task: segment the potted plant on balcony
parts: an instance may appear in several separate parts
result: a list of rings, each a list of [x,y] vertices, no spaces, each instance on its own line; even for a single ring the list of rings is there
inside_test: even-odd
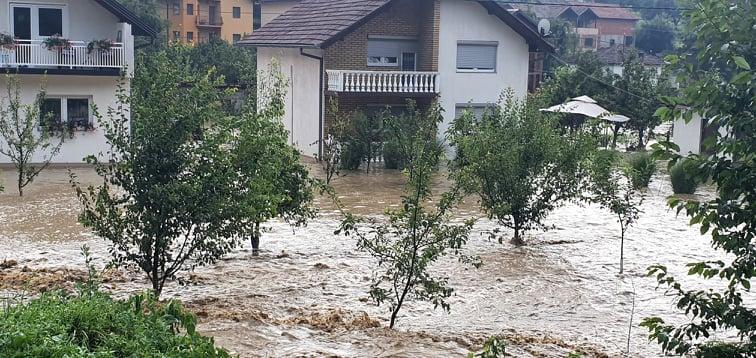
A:
[[[87,44],[87,54],[91,54],[95,51],[98,51],[99,54],[109,53],[111,49],[114,45],[113,41],[109,39],[101,39],[97,40],[93,40]]]
[[[46,49],[51,50],[56,50],[59,52],[66,49],[70,49],[72,45],[69,39],[64,38],[59,35],[50,36],[43,40],[43,45]]]
[[[0,32],[0,48],[5,49],[11,50],[15,48],[16,46],[16,40],[14,36],[10,34],[2,32]]]

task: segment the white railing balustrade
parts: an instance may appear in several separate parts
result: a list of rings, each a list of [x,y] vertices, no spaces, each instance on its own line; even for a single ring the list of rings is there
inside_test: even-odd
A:
[[[100,50],[96,47],[90,52],[87,47],[88,42],[80,41],[71,41],[71,47],[60,49],[47,49],[41,40],[17,40],[15,46],[0,48],[0,68],[19,67],[59,67],[82,68],[124,68],[126,64],[124,47],[122,43],[115,43],[109,50]]]
[[[339,92],[395,93],[439,93],[439,74],[436,72],[410,72],[388,71],[360,71],[338,70],[327,70],[328,80],[328,87],[330,91]]]

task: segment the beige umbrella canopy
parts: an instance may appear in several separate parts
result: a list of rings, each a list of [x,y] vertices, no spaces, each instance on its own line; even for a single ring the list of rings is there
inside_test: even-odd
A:
[[[614,114],[597,104],[595,100],[588,96],[581,96],[572,99],[568,102],[540,110],[546,112],[562,113],[577,114],[595,118],[603,119],[615,123],[623,123],[631,120],[628,117]]]

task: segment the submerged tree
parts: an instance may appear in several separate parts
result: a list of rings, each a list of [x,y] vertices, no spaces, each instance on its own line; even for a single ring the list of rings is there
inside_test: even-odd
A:
[[[485,113],[479,120],[469,112],[456,119],[450,131],[453,145],[457,150],[457,156],[453,168],[455,177],[463,184],[467,191],[479,195],[483,208],[490,218],[495,219],[502,225],[515,230],[512,242],[518,245],[524,244],[523,234],[529,230],[538,228],[547,229],[543,221],[550,212],[578,194],[583,161],[587,152],[593,145],[582,132],[561,135],[556,122],[541,113],[532,100],[521,102],[515,99],[510,90],[500,108]]]
[[[100,119],[110,146],[106,162],[92,156],[86,159],[103,179],[101,186],[85,188],[74,182],[79,199],[84,206],[80,221],[112,244],[111,251],[115,265],[136,265],[147,274],[156,295],[160,295],[167,280],[173,278],[188,262],[193,266],[213,263],[238,245],[245,236],[255,236],[260,223],[283,213],[298,213],[308,202],[308,187],[299,184],[307,180],[307,173],[295,164],[298,157],[293,149],[287,145],[285,131],[280,120],[281,83],[274,84],[269,108],[257,113],[247,112],[239,116],[222,112],[222,101],[228,93],[217,88],[221,81],[211,72],[195,73],[173,63],[165,51],[143,60],[132,83],[133,96],[129,96],[125,88],[119,87],[117,106],[109,109],[106,118]]]
[[[665,98],[665,106],[656,112],[665,120],[684,118],[690,122],[694,114],[707,118],[706,125],[715,135],[704,142],[705,153],[691,158],[698,164],[681,167],[698,183],[713,181],[717,196],[707,201],[671,197],[668,204],[689,217],[691,225],[699,224],[701,234],[711,234],[713,247],[726,253],[721,260],[710,260],[688,264],[688,274],[705,279],[715,279],[710,286],[721,284],[722,288],[706,290],[691,289],[668,273],[665,266],[651,266],[649,273],[676,298],[676,305],[690,318],[680,325],[668,323],[659,317],[647,318],[641,324],[649,329],[651,338],[660,344],[664,352],[682,355],[695,354],[701,357],[753,357],[756,352],[756,309],[746,297],[751,295],[751,282],[756,272],[756,142],[756,70],[756,47],[753,40],[756,36],[756,13],[751,0],[700,0],[695,2],[693,10],[685,11],[688,31],[695,35],[695,43],[688,55],[669,59],[681,70],[680,82],[687,85],[680,98]],[[656,147],[658,155],[671,159],[670,166],[680,160],[679,149],[671,142]],[[724,342],[714,342],[709,338],[718,332],[736,333],[738,338]]]
[[[21,97],[21,83],[16,75],[6,75],[6,91],[7,97],[2,98],[0,105],[0,153],[8,158],[13,164],[17,172],[17,188],[19,196],[23,196],[23,189],[28,185],[46,168],[50,165],[53,158],[59,153],[65,137],[61,130],[57,138],[53,136],[55,130],[66,128],[58,123],[52,123],[60,120],[42,111],[45,95],[44,87],[39,91],[32,104],[24,104]]]
[[[639,175],[627,167],[624,171],[616,167],[617,157],[616,153],[612,151],[599,151],[594,156],[591,171],[589,188],[592,195],[590,201],[599,204],[602,208],[607,209],[616,217],[620,227],[621,240],[620,251],[620,274],[624,273],[624,243],[627,231],[638,219],[641,212],[640,207],[644,199],[644,194],[633,183],[633,175]]]
[[[450,253],[459,256],[461,260],[477,265],[479,260],[463,255],[460,251],[467,241],[473,224],[471,220],[461,224],[450,224],[451,213],[461,198],[462,191],[457,185],[442,195],[434,208],[429,208],[432,197],[431,182],[442,148],[437,142],[425,140],[429,136],[435,136],[442,118],[438,107],[434,106],[429,112],[416,118],[419,128],[417,135],[411,136],[399,130],[400,126],[395,116],[383,118],[390,137],[398,143],[407,161],[405,171],[407,181],[401,209],[387,211],[387,222],[366,219],[347,214],[337,233],[358,237],[358,247],[378,259],[379,269],[371,286],[370,295],[378,305],[388,303],[391,314],[389,327],[394,328],[400,310],[408,298],[432,302],[435,307],[439,306],[448,311],[450,307],[446,300],[453,292],[453,288],[449,287],[447,278],[434,276],[429,270],[430,265]]]

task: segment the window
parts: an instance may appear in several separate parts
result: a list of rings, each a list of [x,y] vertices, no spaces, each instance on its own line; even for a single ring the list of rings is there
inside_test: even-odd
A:
[[[373,67],[400,67],[400,60],[404,59],[407,61],[414,61],[414,54],[417,50],[417,41],[410,39],[398,39],[376,38],[374,39],[368,39],[367,60],[367,65]],[[408,63],[407,66],[415,67],[414,63]],[[404,53],[407,54],[405,59]]]
[[[187,42],[193,42],[194,38],[193,36],[193,32],[187,32],[186,34],[186,38]]]
[[[51,130],[61,130],[65,124],[71,130],[88,130],[92,128],[90,109],[90,99],[85,97],[58,97],[54,98],[47,98],[42,102],[42,106],[40,110],[40,126],[45,127]]]
[[[241,40],[241,34],[235,34],[231,35],[233,36],[233,43],[236,43]]]
[[[241,8],[239,7],[234,7],[233,6],[232,11],[233,18],[241,18]]]
[[[474,119],[479,120],[483,117],[483,115],[492,111],[496,110],[495,106],[491,104],[457,104],[455,108],[455,118],[459,118],[464,114],[470,112]]]
[[[457,47],[457,70],[464,72],[495,72],[496,68],[497,50],[498,44],[494,43],[459,43]]]
[[[589,48],[593,48],[594,46],[594,39],[590,37],[584,39],[584,47]]]
[[[625,45],[628,46],[633,46],[634,44],[634,37],[632,36],[625,36]]]
[[[181,37],[181,35],[180,31],[173,31],[173,40],[176,41],[180,41]]]
[[[194,4],[188,3],[186,6],[186,14],[192,16],[190,15],[194,15]]]
[[[174,15],[180,15],[181,13],[181,5],[180,0],[173,0],[172,4],[173,14]]]
[[[43,36],[63,35],[63,11],[59,8],[39,8],[39,35]]]
[[[12,32],[16,38],[28,40],[35,39],[40,39],[55,35],[67,37],[67,26],[66,10],[65,6],[47,5],[31,5],[11,4],[12,23]]]

